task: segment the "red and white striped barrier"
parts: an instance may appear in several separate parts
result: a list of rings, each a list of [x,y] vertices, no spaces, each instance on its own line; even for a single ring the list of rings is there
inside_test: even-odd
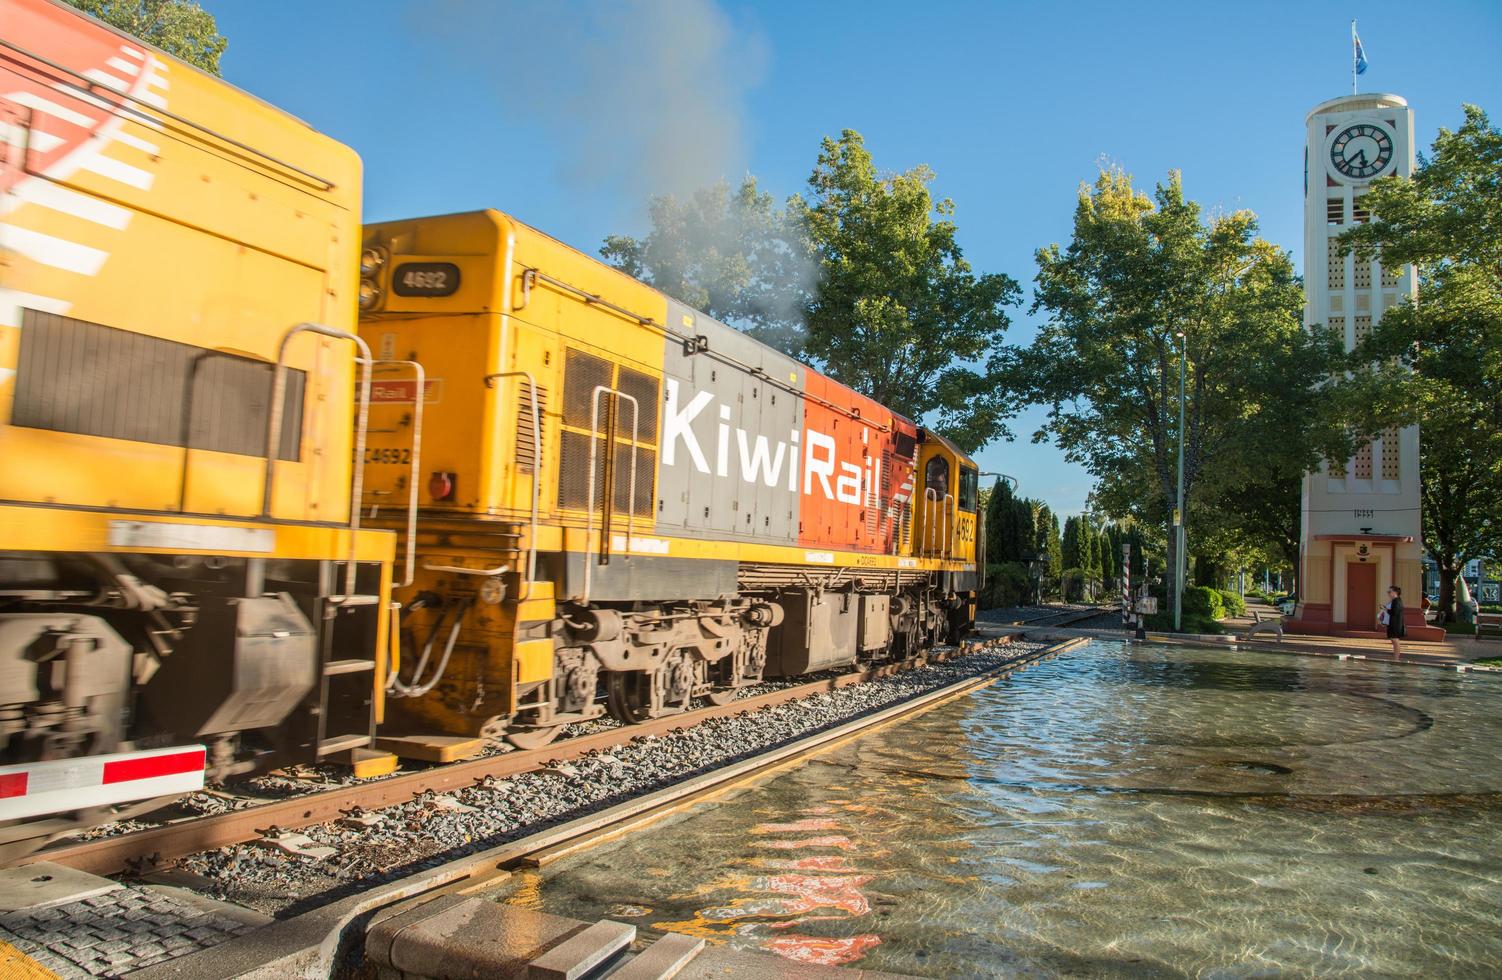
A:
[[[23,818],[163,796],[175,796],[201,789],[204,785],[205,747],[193,745],[102,755],[0,767],[0,820]]]

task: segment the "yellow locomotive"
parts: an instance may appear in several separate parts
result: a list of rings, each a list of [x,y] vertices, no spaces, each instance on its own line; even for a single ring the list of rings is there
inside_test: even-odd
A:
[[[684,708],[698,695],[722,702],[765,675],[794,675],[870,659],[909,657],[970,627],[977,588],[978,470],[954,445],[800,363],[496,211],[477,212],[374,224],[364,230],[360,334],[390,369],[378,374],[372,401],[364,496],[368,521],[400,532],[411,583],[395,592],[403,606],[401,661],[390,674],[392,723],[409,730],[506,737],[518,745],[544,744],[566,724],[598,716],[597,687],[605,689],[605,710],[627,724]]]
[[[231,86],[50,0],[0,0],[0,554],[0,850],[101,816],[123,802],[176,795],[205,779],[291,761],[346,759],[371,741],[381,705],[394,535],[360,528],[359,487],[370,359],[356,333],[361,171],[355,152]]]

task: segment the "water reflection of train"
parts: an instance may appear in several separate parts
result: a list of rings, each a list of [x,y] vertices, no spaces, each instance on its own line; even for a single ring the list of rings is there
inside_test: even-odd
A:
[[[721,702],[758,678],[912,654],[964,631],[974,619],[977,467],[951,444],[836,382],[503,215],[489,211],[360,227],[360,161],[354,152],[225,83],[51,0],[0,0],[0,615],[0,855],[79,825],[151,806],[214,779],[308,760],[384,765],[371,748],[378,733],[477,734],[542,744],[570,721],[609,712],[627,723],[683,708],[697,695]]]

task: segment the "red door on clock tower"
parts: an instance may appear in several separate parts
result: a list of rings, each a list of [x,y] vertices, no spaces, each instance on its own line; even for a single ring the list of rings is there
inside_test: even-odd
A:
[[[1376,592],[1377,566],[1372,562],[1350,562],[1346,568],[1346,612],[1347,628],[1354,630],[1376,630],[1378,598]]]

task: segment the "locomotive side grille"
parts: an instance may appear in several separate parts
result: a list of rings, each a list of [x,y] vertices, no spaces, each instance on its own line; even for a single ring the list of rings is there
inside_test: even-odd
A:
[[[586,434],[565,430],[561,433],[560,446],[558,491],[558,506],[562,508],[584,510],[589,506],[589,479],[590,437]],[[596,438],[595,506],[597,510],[603,504],[604,471],[603,438]],[[638,486],[639,496],[642,489]]]
[[[538,464],[533,444],[533,425],[531,393],[531,384],[522,380],[519,385],[517,421],[515,443],[515,459],[517,471],[523,473],[534,473]],[[547,389],[540,386],[536,389],[538,410],[542,416],[538,429],[539,446],[546,445]]]
[[[633,451],[630,404],[613,396],[601,396],[599,418],[593,418],[593,400],[596,387],[614,388],[636,399],[640,413],[636,427],[635,516],[650,517],[655,511],[656,442],[658,433],[659,383],[654,377],[571,348],[566,350],[558,490],[558,507],[586,511],[591,501],[588,484],[591,426],[596,425],[596,464],[594,503],[597,513],[604,505],[606,460],[603,440],[615,418],[612,505],[615,514],[624,514],[632,503],[631,455]]]
[[[643,447],[637,447],[636,456],[635,515],[640,516],[652,516],[655,504],[653,477],[655,470],[656,454],[653,450]],[[618,441],[616,445],[614,507],[617,512],[625,514],[631,502],[631,443]]]
[[[873,540],[880,538],[882,504],[887,498],[886,490],[888,482],[887,469],[889,462],[888,454],[884,451],[881,455],[882,475],[880,487],[873,482],[866,481],[863,503],[866,535]]]
[[[654,378],[624,366],[619,369],[619,380],[617,386],[619,390],[637,399],[640,415],[637,424],[638,441],[652,443],[657,442],[658,413],[658,381]],[[631,432],[630,428],[631,414],[629,403],[625,403],[619,410],[618,430],[620,436],[629,439]]]
[[[807,587],[811,574],[815,579],[832,574],[827,566],[817,567],[742,562],[738,572],[738,583],[741,589],[752,591],[788,587]],[[859,580],[864,591],[894,591],[898,588],[919,585],[929,580],[932,574],[926,571],[861,568],[850,573]]]
[[[264,456],[273,367],[261,361],[28,309],[23,314],[11,425],[55,431],[252,456]],[[302,370],[287,370],[279,459],[298,461],[306,375]]]
[[[574,349],[568,348],[565,357],[565,385],[563,409],[563,425],[587,430],[591,427],[594,389],[599,386],[611,387],[613,368],[611,362]],[[598,424],[602,432],[606,427],[607,419],[606,413],[610,406],[610,399],[602,396]]]
[[[589,507],[588,482],[590,439],[585,434],[564,430],[560,443],[558,506],[562,508],[584,510]],[[652,516],[655,506],[653,477],[656,465],[655,450],[639,446],[636,451],[635,515],[643,517]],[[631,444],[627,441],[617,441],[615,449],[615,481],[613,507],[618,514],[625,514],[631,502]],[[604,503],[605,458],[603,438],[597,438],[594,506],[598,514]]]

